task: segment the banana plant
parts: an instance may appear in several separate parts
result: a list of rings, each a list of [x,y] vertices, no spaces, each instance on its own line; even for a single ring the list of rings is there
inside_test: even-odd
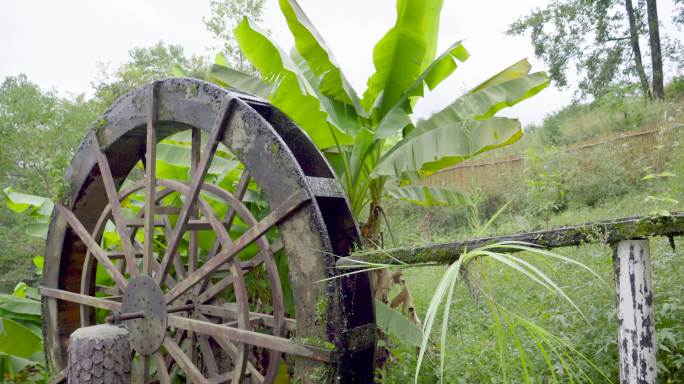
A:
[[[396,0],[396,24],[376,43],[373,53],[375,72],[368,78],[366,91],[360,96],[351,85],[338,64],[332,52],[296,0],[279,0],[279,4],[296,44],[289,54],[278,46],[265,31],[246,18],[233,31],[244,55],[260,73],[259,78],[229,68],[226,59],[219,55],[209,74],[209,79],[220,85],[237,88],[268,100],[295,121],[325,154],[335,169],[357,218],[368,208],[369,216],[362,229],[367,240],[376,241],[378,237],[383,198],[387,196],[426,205],[459,204],[467,197],[454,191],[419,185],[423,177],[452,166],[483,152],[510,145],[523,135],[520,120],[495,116],[501,109],[512,106],[536,94],[549,85],[548,76],[543,72],[530,73],[531,65],[525,60],[516,62],[459,97],[443,109],[419,123],[414,122],[414,106],[427,90],[433,90],[469,58],[469,53],[459,40],[438,55],[436,50],[442,0]]]

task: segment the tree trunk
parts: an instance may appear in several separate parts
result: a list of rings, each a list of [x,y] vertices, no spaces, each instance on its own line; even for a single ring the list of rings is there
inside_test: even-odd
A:
[[[625,0],[626,12],[629,20],[630,42],[634,57],[636,69],[639,77],[642,90],[645,98],[652,99],[648,78],[647,77],[643,65],[639,41],[639,37],[632,0]]]
[[[369,215],[366,223],[364,223],[361,229],[364,242],[367,249],[375,249],[382,248],[382,240],[380,232],[381,218],[381,213],[382,209],[381,202],[377,201],[372,201],[370,207]]]
[[[652,69],[653,74],[652,83],[653,97],[660,100],[664,99],[664,89],[663,68],[659,29],[659,25],[656,0],[646,0],[647,8],[649,31],[649,35],[651,51]]]

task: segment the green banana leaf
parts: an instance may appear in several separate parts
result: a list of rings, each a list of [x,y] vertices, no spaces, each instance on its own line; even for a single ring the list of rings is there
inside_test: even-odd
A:
[[[8,208],[18,213],[26,212],[28,209],[31,214],[36,213],[42,215],[50,215],[54,206],[54,205],[50,199],[45,197],[16,192],[10,186],[2,190],[4,201]]]
[[[0,317],[8,318],[23,322],[31,322],[40,325],[41,323],[41,303],[38,301],[6,294],[0,294]]]
[[[516,119],[500,118],[493,118],[485,121],[476,121],[456,122],[413,134],[402,140],[383,156],[371,175],[372,177],[389,176],[401,179],[409,179],[414,175],[425,176],[450,166],[457,164],[482,152],[509,145],[518,140],[523,134],[520,122]]]
[[[409,346],[420,346],[422,341],[423,334],[421,329],[409,321],[402,313],[391,308],[386,304],[378,300],[375,300],[375,304],[376,326],[386,334],[390,334]]]
[[[521,77],[528,74],[531,69],[531,65],[527,59],[523,59],[508,67],[502,71],[494,75],[477,86],[473,88],[470,92],[476,92],[484,88],[490,87],[516,78]]]
[[[42,341],[40,336],[22,324],[9,318],[0,317],[0,354],[8,355],[39,362],[44,361],[42,350]]]
[[[211,68],[209,72],[209,80],[214,82],[224,87],[231,87],[254,95],[264,99],[268,99],[273,89],[258,78],[216,63]]]
[[[457,67],[456,61],[464,62],[469,58],[469,54],[460,40],[453,44],[431,63],[425,69],[410,88],[403,94],[397,102],[397,105],[403,105],[407,99],[411,99],[411,105],[406,107],[407,112],[412,112],[412,108],[418,98],[424,96],[424,88],[426,84],[431,92],[445,79],[453,73]]]
[[[439,22],[439,16],[443,0],[397,0],[397,18],[395,24],[375,46],[373,54],[374,64],[376,71],[368,80],[368,88],[364,95],[362,103],[367,110],[376,105],[384,113],[392,108],[403,94],[412,86],[416,79],[433,58],[436,50],[437,29]]]
[[[500,110],[514,105],[535,95],[548,86],[549,82],[548,76],[543,72],[538,72],[530,75],[524,75],[520,77],[491,85],[483,88],[478,86],[478,91],[466,94],[418,125],[418,131],[425,131],[439,127],[446,124],[451,124],[458,121],[477,120],[484,120],[490,118]]]
[[[8,208],[18,213],[23,213],[27,212],[33,221],[27,225],[25,231],[28,235],[43,239],[47,238],[49,223],[54,205],[49,198],[22,193],[13,191],[12,187],[6,187],[2,192],[3,200]]]
[[[234,30],[235,37],[242,51],[247,58],[260,72],[265,83],[272,85],[275,89],[271,93],[269,100],[298,124],[311,138],[320,149],[335,146],[337,142],[347,144],[352,140],[345,132],[328,121],[328,114],[323,110],[318,98],[314,96],[304,80],[300,79],[297,67],[288,56],[268,37],[266,33],[245,18]]]
[[[318,77],[314,74],[304,57],[294,48],[291,51],[291,57],[293,61],[297,66],[302,76],[307,82],[319,100],[323,108],[327,111],[329,121],[338,127],[344,127],[345,131],[355,137],[361,129],[361,125],[355,109],[352,105],[337,100],[324,94],[321,89],[321,82]]]
[[[468,204],[469,198],[467,194],[457,191],[443,188],[433,187],[408,185],[410,186],[386,188],[386,192],[390,197],[401,200],[424,206],[464,206]]]
[[[376,138],[380,139],[388,137],[400,131],[412,123],[408,114],[411,113],[414,103],[419,97],[424,95],[424,88],[426,84],[430,90],[434,90],[441,82],[454,72],[457,67],[456,60],[463,62],[468,59],[469,54],[460,41],[453,44],[427,67],[415,81],[413,85],[398,99],[396,104],[388,113],[384,115],[376,131]]]
[[[385,114],[375,130],[375,139],[383,139],[391,136],[402,130],[407,126],[412,125],[412,121],[408,113],[400,106],[395,106],[386,114]]]
[[[361,116],[367,115],[360,103],[359,97],[342,72],[327,44],[295,0],[280,0],[279,5],[295,41],[296,49],[306,61],[313,74],[320,80],[320,90],[322,94],[340,102],[353,106],[357,114]]]
[[[187,169],[189,172],[191,160],[191,147],[188,145],[180,145],[176,143],[172,143],[167,141],[162,141],[157,146],[157,161],[163,162],[169,165]],[[234,160],[230,160],[219,156],[214,156],[207,174],[216,175],[222,175],[230,171],[238,166],[239,162]]]

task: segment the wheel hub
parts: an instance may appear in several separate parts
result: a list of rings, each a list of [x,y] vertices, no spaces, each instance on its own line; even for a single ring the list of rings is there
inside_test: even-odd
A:
[[[161,290],[154,280],[148,276],[140,276],[130,280],[126,288],[122,301],[122,313],[133,313],[140,312],[144,315],[138,318],[122,321],[127,326],[129,333],[129,339],[131,347],[143,355],[150,355],[156,352],[163,342],[166,334],[167,320],[167,311],[164,296]]]

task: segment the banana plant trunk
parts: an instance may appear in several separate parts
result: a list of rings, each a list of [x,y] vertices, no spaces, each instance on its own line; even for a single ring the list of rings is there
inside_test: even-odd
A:
[[[368,219],[362,226],[361,230],[365,248],[370,249],[376,249],[383,248],[383,239],[381,231],[381,223],[382,207],[380,199],[373,199],[370,205]],[[388,269],[375,270],[370,273],[372,292],[375,299],[387,304],[389,303],[390,278],[390,274]],[[382,369],[385,365],[390,354],[389,346],[387,336],[378,330],[378,340],[384,340],[384,346],[378,345],[375,355],[375,364],[376,368]]]

